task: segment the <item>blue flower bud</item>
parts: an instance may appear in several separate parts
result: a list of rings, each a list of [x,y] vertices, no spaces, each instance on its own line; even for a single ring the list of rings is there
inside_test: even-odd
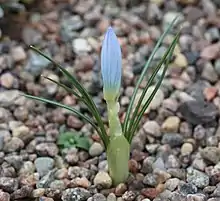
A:
[[[102,46],[101,57],[101,70],[103,82],[103,87],[104,99],[107,101],[114,101],[117,99],[119,92],[121,84],[121,75],[122,61],[121,50],[119,42],[116,35],[111,27],[110,26],[107,30]]]

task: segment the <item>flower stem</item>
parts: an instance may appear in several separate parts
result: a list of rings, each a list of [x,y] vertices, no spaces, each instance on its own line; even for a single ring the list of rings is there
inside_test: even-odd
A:
[[[122,132],[121,124],[118,116],[119,106],[118,102],[108,101],[107,103],[109,120],[110,136],[109,143],[107,149],[107,158],[110,175],[112,178],[114,186],[120,183],[124,183],[128,177],[129,173],[128,164],[129,157],[130,145],[125,137]]]

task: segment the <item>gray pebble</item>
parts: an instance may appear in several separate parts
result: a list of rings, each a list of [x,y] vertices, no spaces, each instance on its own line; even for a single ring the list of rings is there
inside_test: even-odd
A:
[[[16,178],[4,177],[0,177],[0,189],[1,189],[6,192],[11,193],[17,190],[19,186],[18,180]]]
[[[98,142],[94,142],[91,146],[89,150],[89,153],[92,157],[101,155],[104,150],[103,146],[99,143]]]
[[[106,201],[106,197],[102,194],[100,193],[96,193],[93,197],[93,201]]]
[[[197,193],[197,187],[191,183],[183,183],[179,185],[179,192],[183,195],[185,196],[189,194],[193,194]]]
[[[161,144],[168,144],[172,147],[177,147],[182,145],[183,143],[183,136],[181,134],[175,133],[166,133],[164,134],[163,134],[161,142],[163,143]]]
[[[110,193],[107,197],[107,201],[116,201],[116,197],[114,193]]]
[[[54,159],[47,157],[40,157],[36,159],[34,163],[37,171],[39,173],[40,177],[44,176],[45,175],[53,168],[54,164]]]
[[[155,121],[147,121],[143,126],[143,130],[145,131],[147,135],[151,135],[155,137],[160,137],[161,135],[160,127],[158,123]]]
[[[98,172],[94,178],[94,185],[99,186],[101,186],[103,188],[110,188],[112,184],[112,180],[108,173],[106,172],[101,171],[99,172]]]
[[[187,195],[187,201],[195,201],[193,200],[198,201],[206,201],[207,199],[207,197],[203,194],[195,194],[193,195],[192,193],[191,195]]]
[[[84,201],[88,199],[91,195],[89,191],[85,189],[81,188],[69,188],[62,192],[62,198],[61,196],[62,201]]]
[[[12,137],[10,141],[6,142],[4,146],[4,151],[6,152],[10,152],[8,153],[18,151],[22,149],[24,147],[24,143],[21,139],[16,137]]]
[[[204,159],[214,164],[217,164],[220,160],[220,148],[214,147],[206,147],[200,151],[200,153],[203,159]]]
[[[168,179],[165,184],[165,188],[171,191],[174,191],[177,187],[179,184],[180,180],[177,178],[170,178],[172,179]]]
[[[203,188],[209,185],[209,176],[202,172],[194,169],[192,168],[188,168],[187,171],[187,182],[191,183],[192,184],[193,184],[199,188]]]

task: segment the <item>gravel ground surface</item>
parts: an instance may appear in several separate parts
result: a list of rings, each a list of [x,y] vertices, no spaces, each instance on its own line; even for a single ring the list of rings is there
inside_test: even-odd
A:
[[[45,0],[28,14],[28,20],[24,20],[27,16],[7,18],[8,26],[2,26],[2,38],[0,42],[0,187],[0,201],[30,200],[53,201],[134,201],[220,201],[220,126],[219,122],[220,102],[220,0],[159,0],[137,1],[119,0],[116,6],[113,1],[85,0]],[[156,42],[164,30],[176,15],[181,15],[176,29],[182,27],[179,43],[175,51],[175,55],[163,84],[143,118],[141,125],[132,143],[131,156],[129,166],[131,174],[127,182],[114,187],[107,171],[107,164],[106,157],[102,144],[91,126],[78,119],[67,111],[21,97],[19,93],[24,92],[53,99],[79,109],[86,113],[85,107],[77,101],[75,97],[65,92],[39,75],[43,74],[58,81],[64,80],[55,67],[46,60],[28,48],[29,44],[35,45],[59,62],[79,79],[92,95],[105,121],[106,121],[106,109],[102,96],[102,84],[100,78],[100,48],[104,33],[109,25],[113,27],[120,41],[123,54],[123,86],[120,99],[121,106],[120,117],[123,118],[137,79]],[[82,133],[89,138],[92,144],[88,151],[74,147],[61,150],[57,142],[58,136],[64,131],[73,131],[77,133]],[[173,37],[172,32],[166,39],[155,56],[152,66],[160,59]]]

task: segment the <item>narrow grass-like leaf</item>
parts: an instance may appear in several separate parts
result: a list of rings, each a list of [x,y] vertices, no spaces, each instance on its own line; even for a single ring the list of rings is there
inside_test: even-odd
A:
[[[132,139],[136,130],[143,115],[149,105],[153,99],[156,93],[161,85],[162,82],[165,76],[166,71],[169,65],[169,63],[172,57],[174,50],[179,38],[179,32],[175,37],[172,43],[164,56],[162,60],[158,66],[162,67],[162,64],[165,64],[161,77],[149,98],[148,98],[146,102],[142,108],[141,111],[136,114],[136,120],[131,124],[129,125],[132,125],[128,128],[131,129],[131,130],[128,137],[127,135],[128,142],[129,141],[130,143]],[[147,85],[145,89],[146,92],[149,86]],[[152,77],[154,76],[155,77],[157,73],[155,71],[153,76]],[[161,68],[157,68],[158,71]]]
[[[130,132],[133,125],[133,123],[138,114],[144,98],[150,86],[152,85],[155,78],[158,72],[161,68],[162,66],[170,55],[171,54],[172,56],[172,48],[174,44],[175,46],[176,39],[175,37],[173,41],[163,56],[159,63],[154,70],[147,83],[147,84],[144,89],[139,99],[131,118],[130,122],[133,122],[128,125],[128,131],[126,133],[126,137],[129,138]]]
[[[56,84],[67,91],[69,93],[71,93],[76,96],[79,100],[83,100],[81,96],[76,92],[72,89],[63,84],[52,79],[48,77],[42,75],[42,77]]]
[[[109,138],[107,134],[103,123],[101,117],[95,104],[91,97],[83,86],[71,75],[68,71],[55,61],[36,48],[32,46],[30,46],[31,48],[32,49],[50,61],[57,67],[59,68],[59,69],[73,85],[81,94],[86,104],[89,108],[96,120],[98,125],[99,125],[101,132],[100,136],[104,144],[105,148],[106,148],[108,144]]]
[[[100,130],[92,120],[88,117],[84,115],[75,109],[66,105],[53,101],[43,98],[30,95],[24,94],[21,95],[30,99],[36,100],[41,102],[51,104],[68,110],[72,112],[77,116],[83,119],[87,122],[91,124],[96,131],[100,134],[101,131]]]
[[[176,21],[178,17],[176,17],[169,26],[166,30],[162,35],[156,44],[156,45],[149,58],[145,65],[143,70],[141,74],[139,79],[138,80],[133,93],[131,98],[130,103],[127,110],[125,118],[123,125],[123,133],[127,133],[128,130],[127,129],[129,123],[129,119],[132,112],[132,108],[140,85],[143,80],[145,75],[149,68],[150,64],[152,61],[156,53],[162,42],[166,36],[170,31]]]

